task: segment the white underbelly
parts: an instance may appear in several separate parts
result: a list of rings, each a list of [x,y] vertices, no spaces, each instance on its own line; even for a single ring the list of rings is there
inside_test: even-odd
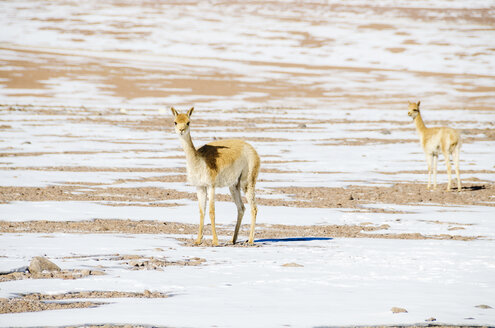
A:
[[[213,182],[206,169],[202,172],[188,172],[187,176],[187,180],[189,184],[196,186],[209,186],[213,184],[218,188],[223,187],[229,187],[236,184],[242,172],[245,165],[242,160],[237,161],[227,168],[225,168],[218,173]]]

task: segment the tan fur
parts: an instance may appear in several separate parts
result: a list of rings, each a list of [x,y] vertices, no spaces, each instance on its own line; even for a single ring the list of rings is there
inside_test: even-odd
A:
[[[174,117],[175,131],[179,136],[186,155],[187,167],[187,179],[189,184],[196,185],[200,212],[200,224],[196,244],[200,244],[203,236],[204,217],[206,210],[206,201],[209,200],[209,213],[212,226],[213,245],[219,245],[215,227],[215,213],[214,200],[216,187],[229,187],[233,199],[237,207],[238,213],[237,221],[232,241],[235,244],[245,208],[242,202],[240,191],[243,190],[251,209],[251,227],[249,239],[249,244],[254,244],[254,232],[257,213],[257,208],[255,200],[255,187],[260,165],[260,159],[254,148],[249,144],[241,140],[224,140],[211,142],[197,149],[193,145],[190,133],[190,118],[194,108],[190,109],[186,114],[178,113],[172,106],[171,110]]]
[[[451,171],[450,156],[452,155],[454,162],[456,171],[458,191],[461,191],[461,185],[459,167],[459,156],[461,141],[459,132],[457,130],[447,127],[439,127],[427,128],[422,119],[419,109],[420,102],[417,103],[409,102],[408,111],[408,115],[413,118],[415,125],[420,137],[420,142],[426,157],[428,168],[428,184],[427,188],[430,189],[431,181],[431,173],[433,167],[434,183],[433,189],[436,189],[436,177],[438,156],[439,152],[443,153],[446,162],[448,177],[447,191],[449,191],[451,187]]]

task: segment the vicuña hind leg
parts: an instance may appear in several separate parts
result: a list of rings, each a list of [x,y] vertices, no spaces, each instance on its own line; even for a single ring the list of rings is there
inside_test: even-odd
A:
[[[248,186],[247,188],[246,197],[251,209],[251,223],[249,239],[248,244],[253,245],[254,243],[254,234],[256,221],[257,211],[257,205],[256,207],[255,197],[254,186]]]
[[[237,243],[236,242],[239,230],[241,224],[245,209],[244,205],[242,201],[240,190],[240,183],[239,181],[236,185],[232,186],[229,188],[231,193],[232,198],[236,205],[238,213],[237,220],[232,241],[233,244]]]
[[[459,147],[456,147],[453,153],[453,157],[456,173],[457,181],[458,191],[461,191],[462,190],[460,177],[459,160]]]
[[[204,219],[206,208],[206,195],[207,195],[205,187],[197,187],[197,194],[199,206],[200,216],[200,221],[198,235],[196,240],[195,243],[197,245],[201,244],[202,239],[203,235]]]
[[[446,190],[449,191],[450,191],[451,187],[451,170],[450,155],[446,150],[443,154],[445,159],[447,170],[448,178],[448,182]]]
[[[437,171],[438,155],[434,155],[433,158],[433,189],[435,190],[437,186]]]
[[[211,185],[208,189],[209,210],[210,219],[211,223],[212,235],[213,236],[212,243],[213,246],[218,246],[218,239],[216,231],[215,222],[215,187]]]

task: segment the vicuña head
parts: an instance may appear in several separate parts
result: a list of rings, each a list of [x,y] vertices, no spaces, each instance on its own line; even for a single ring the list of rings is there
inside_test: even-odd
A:
[[[175,129],[176,133],[180,136],[184,136],[189,134],[190,132],[189,128],[190,122],[190,117],[193,111],[194,111],[194,107],[190,108],[187,112],[186,114],[179,114],[172,106],[171,110],[174,116],[174,121]]]
[[[436,189],[436,179],[438,155],[442,152],[446,162],[448,177],[447,191],[451,189],[451,171],[450,156],[452,155],[454,162],[456,171],[458,190],[461,191],[461,185],[459,167],[459,156],[461,141],[459,132],[457,130],[447,127],[437,127],[427,128],[424,123],[419,109],[420,101],[416,103],[412,102],[408,102],[408,116],[412,118],[415,124],[416,129],[420,137],[420,142],[426,157],[428,168],[428,183],[427,188],[430,189],[431,181],[431,173],[433,168],[433,189]]]
[[[172,107],[171,111],[174,117],[175,132],[179,135],[186,157],[187,180],[191,184],[196,186],[200,213],[200,222],[198,236],[195,243],[200,245],[203,235],[204,217],[206,210],[206,200],[209,200],[209,213],[212,227],[213,245],[219,245],[215,225],[215,212],[214,201],[216,187],[229,187],[233,199],[237,207],[238,212],[237,221],[232,241],[235,245],[245,208],[242,202],[241,189],[243,190],[251,209],[251,227],[249,239],[249,244],[254,244],[254,233],[257,211],[255,199],[255,187],[260,165],[260,159],[254,148],[249,144],[241,140],[226,140],[214,141],[196,149],[192,141],[190,130],[190,119],[194,108],[190,108],[186,113],[180,113]]]
[[[419,100],[417,103],[412,102],[408,102],[408,116],[409,116],[413,119],[415,119],[420,112],[419,110],[420,102]]]

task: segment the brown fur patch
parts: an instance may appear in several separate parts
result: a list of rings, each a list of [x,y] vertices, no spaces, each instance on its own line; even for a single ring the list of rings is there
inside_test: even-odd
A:
[[[197,150],[198,153],[205,162],[207,165],[211,170],[216,172],[218,169],[218,163],[221,159],[221,154],[227,153],[223,151],[220,150],[223,149],[230,149],[229,147],[225,146],[218,145],[218,146],[210,144],[206,144],[201,147]]]

